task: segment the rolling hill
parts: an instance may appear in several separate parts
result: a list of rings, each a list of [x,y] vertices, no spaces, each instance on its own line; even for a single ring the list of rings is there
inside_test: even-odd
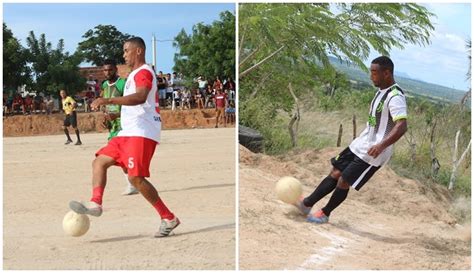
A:
[[[444,102],[459,103],[466,92],[465,90],[460,90],[451,88],[410,78],[406,73],[401,72],[399,73],[395,73],[395,79],[399,85],[411,95],[424,97],[431,100]],[[365,85],[372,85],[368,73],[362,70],[357,66],[351,63],[343,62],[334,57],[330,57],[331,64],[339,71],[345,74],[351,80],[356,82],[356,84],[364,86]]]

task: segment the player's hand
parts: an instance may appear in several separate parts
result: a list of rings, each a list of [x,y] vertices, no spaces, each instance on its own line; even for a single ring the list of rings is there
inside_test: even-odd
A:
[[[373,146],[368,150],[368,155],[374,157],[372,158],[377,158],[383,151],[386,148],[381,144],[377,144]]]
[[[114,113],[108,113],[106,114],[108,119],[108,120],[112,121],[118,118],[119,116],[120,118],[120,114]]]
[[[91,104],[91,109],[94,110],[98,110],[100,107],[100,105],[105,105],[106,103],[106,99],[102,98],[96,98]]]
[[[106,118],[104,118],[101,123],[101,126],[105,129],[109,129],[109,123]]]

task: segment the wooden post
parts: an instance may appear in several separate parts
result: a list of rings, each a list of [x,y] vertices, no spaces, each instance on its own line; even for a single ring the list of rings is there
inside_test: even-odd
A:
[[[352,120],[353,128],[353,141],[356,137],[356,117],[354,113],[353,116]]]
[[[340,124],[339,129],[337,143],[337,147],[340,147],[341,143],[342,136],[343,130],[342,124]]]
[[[457,159],[458,149],[459,138],[460,134],[460,130],[458,130],[456,134],[455,141],[455,145],[453,153],[452,161],[453,165],[450,180],[448,187],[448,190],[452,190],[454,188],[454,184],[456,179],[456,173],[457,169],[461,163],[464,159],[471,145],[471,139],[466,149],[464,151],[459,159]]]

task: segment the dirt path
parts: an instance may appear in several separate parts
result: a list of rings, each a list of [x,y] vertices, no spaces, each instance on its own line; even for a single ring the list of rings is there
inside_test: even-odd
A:
[[[241,269],[367,269],[395,270],[402,269],[462,269],[467,270],[471,268],[470,224],[459,225],[449,213],[449,195],[440,187],[431,189],[416,181],[397,176],[391,169],[383,167],[359,193],[351,190],[345,202],[332,213],[329,225],[316,225],[306,222],[294,207],[277,200],[274,188],[276,181],[283,176],[290,175],[297,177],[303,184],[305,194],[309,194],[327,174],[330,167],[328,159],[339,151],[338,149],[325,149],[321,151],[308,151],[277,158],[252,153],[241,146],[239,155],[240,159],[239,182],[240,207],[239,234],[239,261]],[[329,195],[317,204],[314,209],[319,208],[328,202]]]
[[[120,195],[125,186],[125,178],[118,168],[111,169],[104,198],[104,214],[98,218],[91,218],[91,227],[86,235],[76,238],[65,235],[62,229],[62,219],[68,210],[68,202],[72,199],[88,200],[90,196],[91,163],[94,157],[94,152],[105,143],[107,134],[86,134],[82,136],[84,146],[65,146],[63,135],[47,136],[4,138],[3,158],[4,162],[3,261],[4,269],[213,269],[235,269],[235,129],[218,129],[168,130],[162,132],[162,144],[157,149],[151,166],[151,181],[157,188],[165,202],[182,220],[181,226],[176,229],[176,236],[160,239],[153,238],[160,222],[155,210],[139,195],[124,197]]]

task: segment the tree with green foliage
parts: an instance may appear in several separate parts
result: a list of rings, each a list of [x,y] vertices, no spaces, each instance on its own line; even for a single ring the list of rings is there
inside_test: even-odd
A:
[[[132,37],[131,35],[120,32],[114,25],[97,25],[94,29],[90,29],[82,36],[85,40],[79,43],[76,53],[86,60],[97,66],[102,65],[103,61],[107,59],[114,59],[118,64],[122,64],[125,62],[123,58],[123,45],[126,40]]]
[[[22,46],[17,38],[15,38],[12,32],[4,22],[3,24],[3,80],[4,90],[16,90],[20,86],[31,83],[31,72],[27,64],[27,59],[28,55],[24,47]]]
[[[303,58],[314,62],[319,61],[325,66],[329,66],[328,56],[332,55],[344,60],[351,61],[367,71],[363,61],[369,57],[370,47],[384,55],[389,55],[391,48],[402,48],[408,43],[423,45],[428,44],[431,32],[434,28],[430,21],[430,16],[434,15],[418,4],[380,3],[376,4],[362,3],[318,4],[298,3],[296,4],[248,4],[240,5],[239,15],[240,43],[240,65],[242,72],[238,77],[242,77],[260,65],[263,60],[276,54],[295,59]]]
[[[79,64],[83,61],[78,55],[69,55],[69,53],[64,51],[64,43],[63,38],[59,40],[57,47],[53,50],[51,42],[47,42],[45,34],[41,34],[38,40],[33,31],[30,31],[27,41],[28,51],[28,60],[31,65],[33,74],[35,79],[34,83],[31,85],[31,89],[49,94],[56,94],[61,89],[66,89],[70,95],[82,90],[85,86],[85,79],[79,74]]]
[[[351,62],[368,72],[363,62],[368,58],[371,48],[384,55],[389,55],[391,48],[403,48],[405,44],[413,44],[424,45],[429,44],[429,39],[434,28],[429,18],[435,16],[425,8],[417,4],[383,3],[333,3],[289,3],[285,4],[260,3],[256,4],[240,4],[239,9],[239,72],[240,123],[244,125],[265,131],[272,126],[276,130],[280,130],[275,123],[267,121],[273,117],[257,115],[263,119],[257,121],[254,111],[256,101],[266,101],[269,114],[281,110],[288,113],[293,107],[294,101],[287,90],[288,83],[292,84],[296,97],[315,97],[321,89],[327,91],[329,98],[337,103],[337,86],[345,86],[339,90],[351,89],[346,78],[337,74],[329,61],[330,56],[335,56],[342,62]],[[271,145],[271,139],[266,138],[266,144]]]
[[[194,78],[201,74],[207,78],[217,76],[222,78],[229,76],[234,77],[235,73],[235,15],[228,11],[220,13],[220,20],[215,21],[210,25],[199,23],[193,26],[192,33],[188,35],[184,29],[174,38],[173,46],[179,49],[174,58],[175,63],[174,70],[181,73],[188,78]]]

